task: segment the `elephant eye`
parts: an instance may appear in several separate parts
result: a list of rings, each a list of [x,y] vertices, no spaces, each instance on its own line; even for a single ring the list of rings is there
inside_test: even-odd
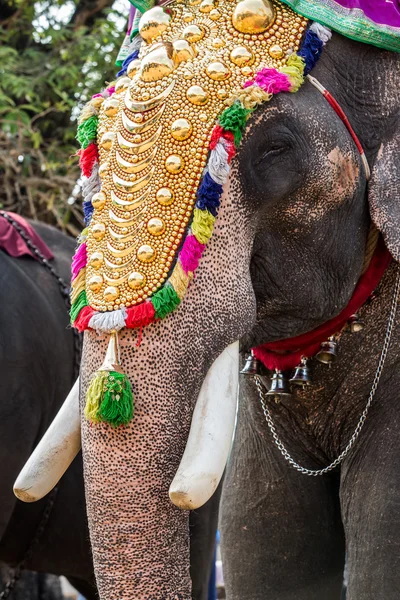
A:
[[[281,145],[273,145],[269,147],[269,148],[265,150],[259,155],[258,159],[256,159],[255,164],[258,165],[266,160],[269,160],[277,157],[283,154],[288,150],[287,146],[283,145],[279,144]]]

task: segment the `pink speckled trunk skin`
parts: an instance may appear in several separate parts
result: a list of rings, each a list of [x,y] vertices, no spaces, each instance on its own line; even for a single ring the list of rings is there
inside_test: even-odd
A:
[[[125,330],[120,336],[122,364],[132,383],[136,406],[135,417],[129,426],[115,430],[104,424],[92,426],[82,419],[83,452],[87,505],[96,576],[101,600],[190,600],[191,584],[189,573],[189,513],[176,508],[169,500],[168,490],[183,454],[189,431],[193,407],[206,372],[219,353],[251,327],[256,312],[249,272],[252,226],[236,205],[239,192],[232,176],[230,188],[225,191],[214,235],[204,255],[196,277],[181,307],[166,319],[145,329],[141,346],[136,348],[137,333]],[[82,369],[81,406],[92,373],[102,363],[109,338],[90,332],[85,335]],[[234,208],[231,199],[236,198]]]

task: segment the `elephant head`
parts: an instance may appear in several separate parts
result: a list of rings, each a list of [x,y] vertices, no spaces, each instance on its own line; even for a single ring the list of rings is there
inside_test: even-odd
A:
[[[224,185],[214,231],[182,304],[175,312],[145,328],[141,341],[128,328],[120,331],[121,362],[131,381],[135,399],[135,417],[129,425],[114,429],[103,423],[92,425],[82,417],[82,438],[88,511],[96,574],[101,598],[190,599],[188,513],[172,504],[167,494],[184,452],[196,400],[204,380],[214,362],[226,348],[241,339],[244,349],[308,332],[339,313],[347,303],[360,276],[371,218],[383,235],[390,252],[398,260],[398,210],[394,193],[400,174],[393,158],[398,140],[395,58],[388,53],[333,35],[313,73],[341,103],[366,152],[373,174],[368,185],[360,153],[343,123],[322,95],[307,81],[296,94],[280,94],[258,108],[249,118],[238,154],[232,161],[229,178]],[[156,85],[159,72],[170,76],[176,55],[182,56],[191,49],[182,43],[182,47],[159,44],[140,66],[131,67],[132,74]],[[94,371],[100,367],[109,338],[90,329],[85,334],[81,379],[82,399]],[[156,27],[164,31],[164,20],[156,15],[154,22],[146,16],[142,34],[151,38]],[[200,40],[206,26],[188,25],[185,40]],[[222,61],[207,74],[224,80],[226,64]],[[175,157],[168,165],[178,173],[183,190],[186,183]],[[237,32],[246,27],[246,11],[236,15]],[[112,141],[103,130],[104,152]],[[120,114],[110,99],[108,111]],[[180,110],[179,93],[173,111]],[[143,92],[136,102],[147,102]],[[252,36],[242,30],[245,41]],[[95,198],[100,208],[103,197]],[[158,94],[168,89],[158,86]],[[174,499],[179,504],[179,492]]]

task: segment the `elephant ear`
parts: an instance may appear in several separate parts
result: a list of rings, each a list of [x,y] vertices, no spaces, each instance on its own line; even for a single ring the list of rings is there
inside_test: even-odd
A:
[[[398,261],[400,260],[400,132],[395,134],[388,142],[383,142],[380,148],[373,168],[369,185],[369,190],[368,195],[371,218],[376,226],[382,233],[387,247],[394,258]]]

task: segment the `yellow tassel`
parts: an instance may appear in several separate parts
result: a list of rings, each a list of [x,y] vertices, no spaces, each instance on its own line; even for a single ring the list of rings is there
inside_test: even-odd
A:
[[[85,288],[85,278],[86,268],[83,268],[79,273],[72,283],[71,290],[71,303],[73,304],[79,295]]]
[[[304,81],[304,74],[305,62],[301,57],[296,54],[289,55],[289,57],[285,66],[280,68],[279,71],[284,74],[288,75],[291,81],[291,92],[296,92],[300,88]]]
[[[304,73],[305,66],[305,62],[303,58],[295,53],[292,53],[288,58],[286,65],[291,67],[295,67],[302,73]]]
[[[215,220],[215,218],[209,211],[196,208],[194,210],[194,216],[191,228],[194,235],[198,241],[202,244],[207,244],[211,237]]]
[[[104,97],[100,96],[98,96],[96,97],[91,99],[89,103],[91,105],[98,110],[101,106],[104,101]]]
[[[169,282],[173,287],[178,297],[182,300],[187,290],[188,285],[192,275],[187,275],[184,271],[180,262],[178,261],[175,266],[173,271],[169,279]]]
[[[107,371],[98,371],[92,379],[86,394],[86,403],[84,413],[86,419],[94,423],[99,422],[98,413],[104,394],[105,385],[109,374]]]
[[[253,110],[259,105],[270,100],[272,96],[263,90],[257,85],[253,84],[253,85],[239,91],[229,98],[229,103],[232,104],[236,101],[240,101],[245,109]]]
[[[88,103],[82,108],[78,120],[79,125],[80,124],[91,117],[92,116],[96,116],[98,115],[98,111],[92,104]]]

